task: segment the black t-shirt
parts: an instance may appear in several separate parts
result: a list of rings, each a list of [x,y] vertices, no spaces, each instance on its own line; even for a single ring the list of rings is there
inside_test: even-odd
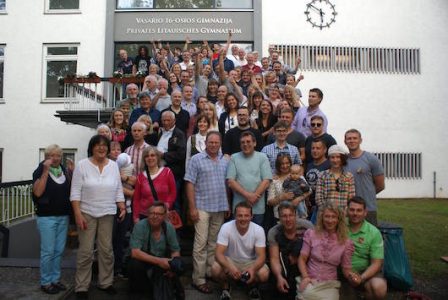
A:
[[[149,73],[149,67],[151,63],[151,57],[146,57],[136,56],[134,59],[134,65],[136,66],[137,72],[140,71],[144,73],[144,76],[147,76]]]
[[[313,161],[307,164],[307,166],[305,176],[307,181],[311,188],[313,192],[310,196],[309,200],[310,200],[311,205],[315,206],[315,196],[316,184],[320,173],[330,168],[330,164],[329,160],[325,160],[324,162],[318,165],[315,165]]]
[[[324,134],[316,138],[312,136],[308,136],[306,139],[305,144],[305,159],[306,163],[310,163],[313,159],[311,155],[311,150],[312,142],[316,140],[321,140],[325,143],[327,147],[327,151],[326,156],[328,155],[328,149],[333,145],[337,144],[336,140],[329,134],[325,133]]]
[[[255,151],[261,151],[262,147],[262,138],[261,134],[258,130],[251,127],[247,129],[241,130],[238,126],[227,131],[224,137],[223,141],[222,150],[224,154],[232,155],[233,154],[241,151],[240,142],[240,137],[242,132],[247,131],[251,131],[255,135],[256,139],[256,143]]]
[[[286,141],[287,143],[296,147],[299,149],[305,147],[305,140],[306,140],[305,136],[301,133],[294,130],[292,132],[288,134]],[[275,142],[275,136],[272,134],[271,133],[268,137],[267,145],[271,144]]]
[[[171,106],[161,112],[162,115],[164,111],[171,111],[175,114],[176,122],[176,127],[181,130],[184,134],[186,134],[188,129],[190,120],[190,116],[188,112],[185,110],[181,108],[181,109],[178,114],[172,110]]]

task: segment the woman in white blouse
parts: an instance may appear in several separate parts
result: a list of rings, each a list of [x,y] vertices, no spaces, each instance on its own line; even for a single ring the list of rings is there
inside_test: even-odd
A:
[[[120,174],[117,164],[107,158],[110,151],[110,142],[105,136],[96,135],[91,138],[88,148],[88,158],[82,160],[76,165],[73,175],[70,198],[78,230],[79,246],[77,257],[77,268],[75,278],[75,291],[78,298],[87,298],[92,274],[92,262],[95,239],[97,247],[99,272],[98,279],[98,288],[111,295],[116,293],[113,285],[113,274],[114,260],[112,246],[112,234],[113,222],[119,208],[118,219],[122,220],[126,213]]]
[[[210,120],[207,115],[203,113],[199,115],[196,119],[196,128],[198,128],[198,133],[193,135],[189,137],[187,141],[186,156],[186,164],[185,166],[187,169],[189,161],[193,155],[203,152],[205,149],[205,141],[206,137],[211,125]]]

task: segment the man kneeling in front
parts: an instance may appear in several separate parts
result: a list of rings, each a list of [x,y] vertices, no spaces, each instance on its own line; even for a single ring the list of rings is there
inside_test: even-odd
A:
[[[155,202],[149,207],[148,218],[140,221],[134,226],[130,241],[131,257],[128,267],[130,291],[134,292],[145,287],[151,286],[153,299],[180,299],[184,298],[184,292],[177,277],[183,270],[180,258],[180,248],[176,237],[176,233],[174,227],[170,223],[165,221],[167,216],[167,209],[164,203],[160,202]]]
[[[367,214],[366,201],[362,198],[357,196],[350,199],[347,207],[349,222],[349,238],[354,242],[355,250],[352,259],[352,264],[353,272],[350,273],[348,280],[351,286],[360,291],[365,291],[365,295],[366,299],[385,299],[387,294],[387,285],[386,281],[381,275],[381,271],[384,258],[384,253],[383,240],[380,231],[372,224],[365,220]],[[353,289],[348,289],[348,294],[353,294]]]
[[[220,300],[231,300],[230,289],[230,281],[240,282],[246,285],[249,289],[249,295],[250,299],[260,299],[260,295],[257,286],[258,283],[267,282],[269,275],[269,269],[265,263],[266,253],[266,247],[265,234],[262,227],[252,222],[252,208],[248,202],[241,202],[236,205],[234,214],[235,220],[226,223],[222,226],[218,235],[217,243],[215,253],[215,262],[212,267],[212,277],[221,284],[223,289]]]

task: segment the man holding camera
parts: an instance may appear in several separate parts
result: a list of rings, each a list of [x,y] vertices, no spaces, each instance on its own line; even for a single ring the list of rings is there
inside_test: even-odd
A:
[[[212,267],[212,276],[216,281],[220,282],[223,289],[220,300],[231,300],[230,289],[230,281],[240,282],[249,288],[249,295],[250,299],[260,299],[260,295],[257,286],[258,283],[267,282],[269,275],[269,269],[265,263],[266,253],[266,243],[264,231],[262,227],[252,222],[252,208],[250,204],[246,202],[241,202],[236,205],[234,214],[235,220],[226,223],[222,226],[218,236],[215,254],[215,262]]]
[[[183,271],[182,261],[180,259],[180,248],[176,237],[176,233],[174,227],[170,223],[166,222],[167,209],[164,203],[160,202],[155,202],[149,207],[148,218],[140,221],[134,225],[130,241],[131,254],[131,258],[128,264],[128,274],[131,292],[135,292],[147,287],[151,287],[153,299],[184,299],[184,291],[179,281],[178,277]]]

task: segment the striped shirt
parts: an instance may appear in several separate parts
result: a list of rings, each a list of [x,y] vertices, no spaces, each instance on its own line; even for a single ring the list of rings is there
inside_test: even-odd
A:
[[[145,142],[139,147],[138,148],[135,144],[126,148],[125,153],[126,153],[131,157],[131,161],[134,166],[134,174],[138,174],[141,170],[140,169],[141,167],[142,153],[145,148],[149,146],[150,145]]]
[[[326,170],[320,174],[316,186],[315,198],[317,206],[320,208],[327,203],[331,203],[342,209],[345,213],[346,206],[349,199],[355,196],[355,186],[354,179],[353,175],[349,172],[343,172],[337,180],[334,175],[330,170]]]
[[[220,212],[229,210],[226,188],[226,173],[229,160],[219,153],[217,160],[213,160],[205,151],[195,155],[191,158],[187,168],[184,180],[193,184],[195,191],[195,201],[197,209],[209,212]]]

